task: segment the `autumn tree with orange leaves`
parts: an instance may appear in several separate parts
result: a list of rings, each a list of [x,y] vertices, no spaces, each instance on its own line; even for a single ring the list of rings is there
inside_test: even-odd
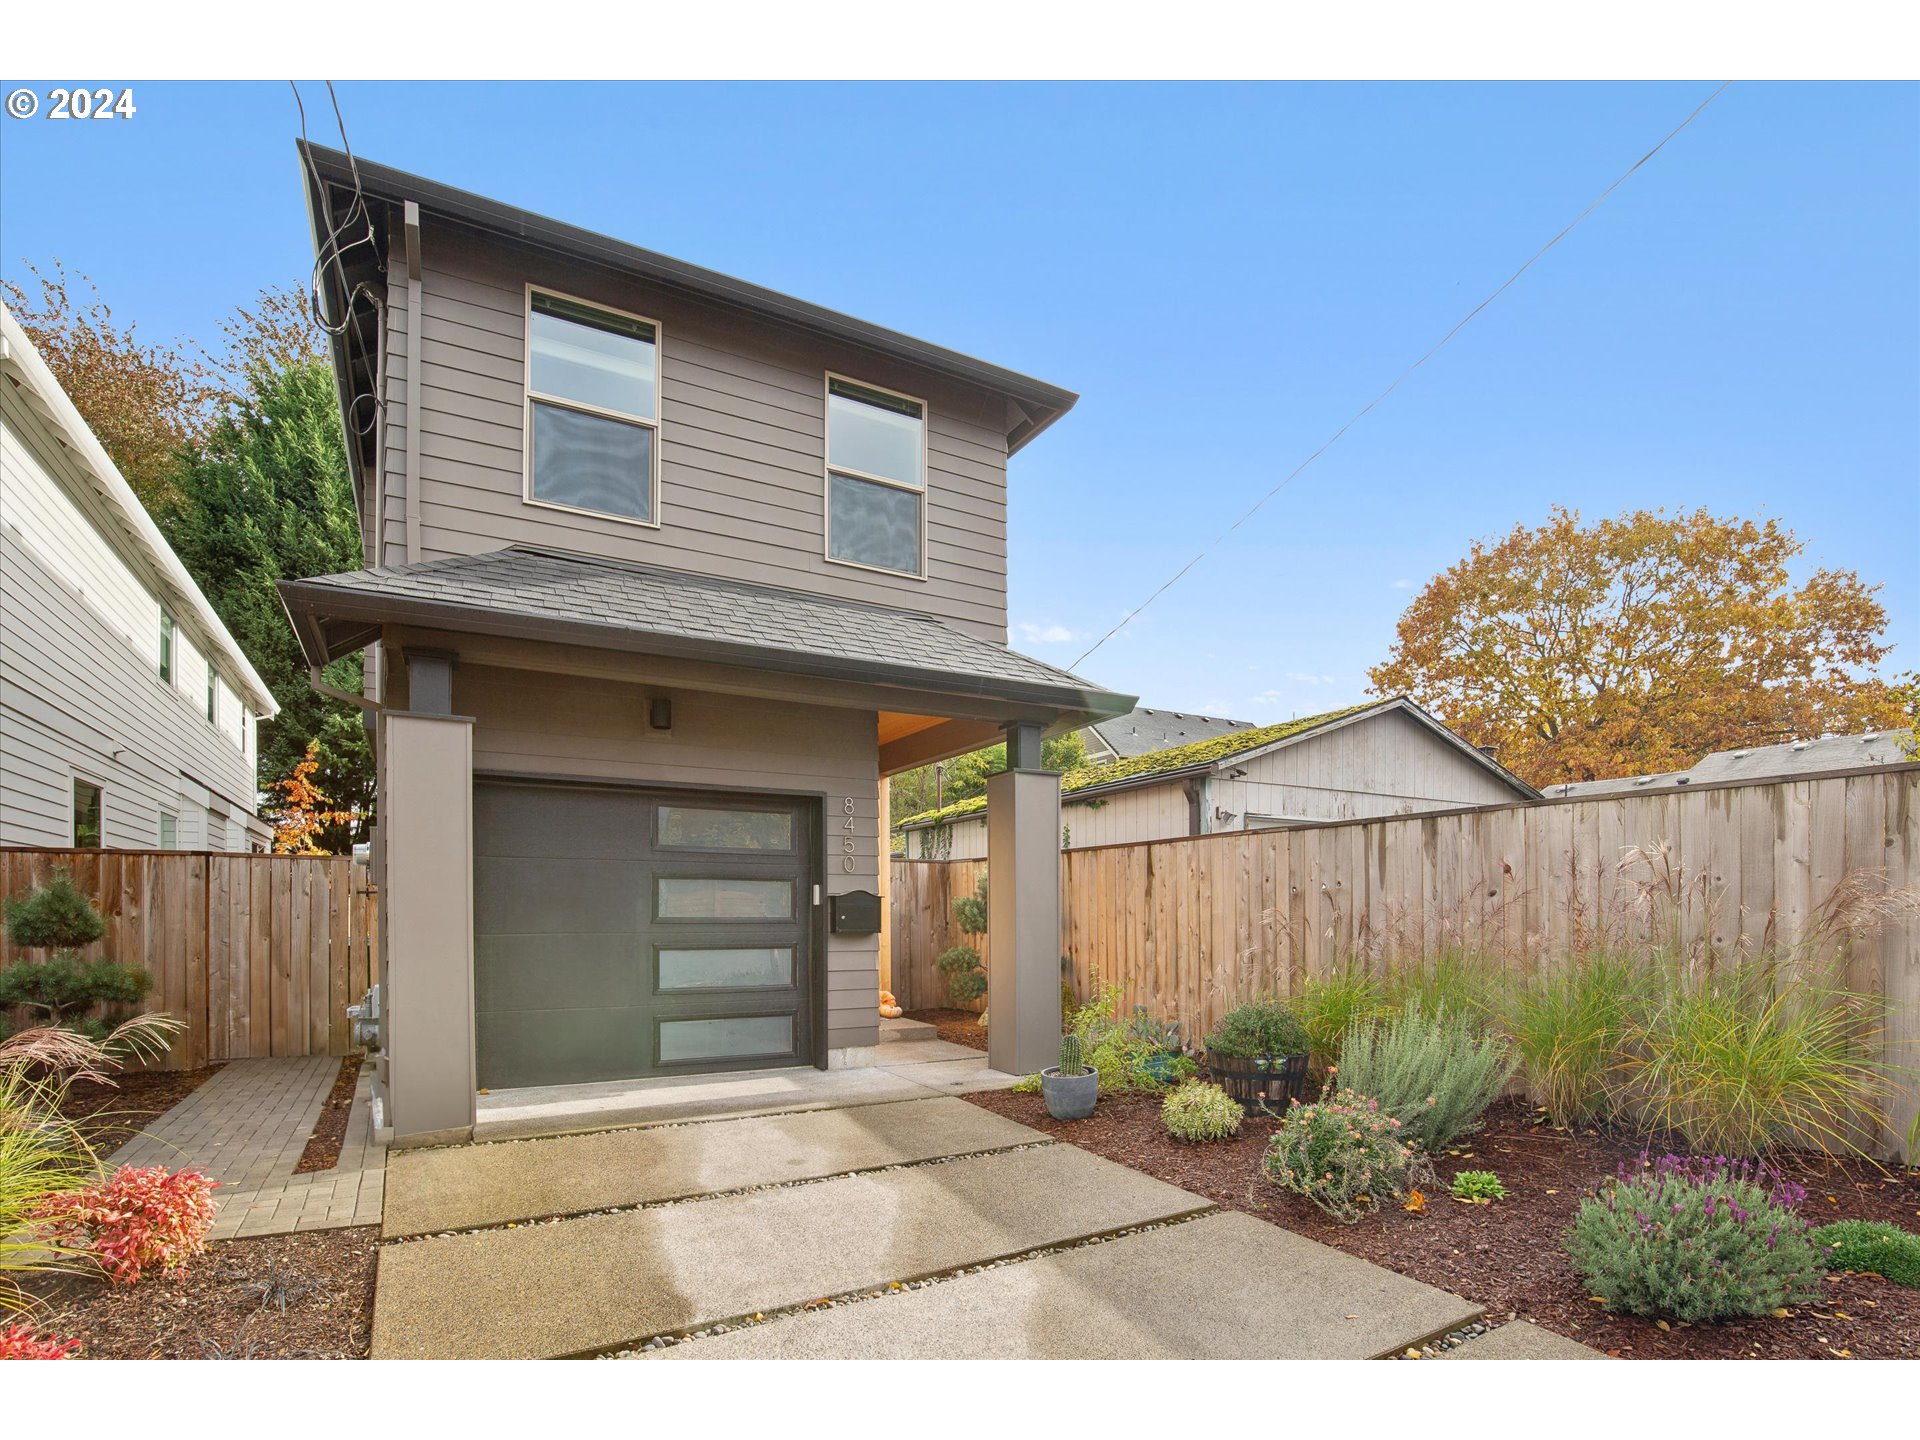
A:
[[[318,740],[309,742],[303,759],[294,765],[291,774],[267,787],[272,799],[263,816],[274,828],[274,853],[313,855],[342,852],[336,837],[325,832],[353,826],[361,818],[354,810],[337,808],[319,783],[320,759]],[[322,844],[323,837],[335,843]]]
[[[1368,672],[1375,693],[1409,695],[1475,745],[1492,747],[1503,763],[1536,786],[1687,768],[1709,752],[1835,733],[1913,726],[1913,687],[1872,674],[1892,648],[1880,640],[1887,621],[1876,591],[1852,572],[1818,569],[1796,587],[1788,568],[1805,546],[1781,524],[1642,510],[1584,525],[1578,513],[1555,507],[1545,524],[1474,545],[1468,556],[1432,580],[1401,616],[1391,656]]]

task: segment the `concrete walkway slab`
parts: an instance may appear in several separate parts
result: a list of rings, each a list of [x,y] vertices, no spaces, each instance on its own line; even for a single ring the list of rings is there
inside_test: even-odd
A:
[[[984,1062],[986,1053],[972,1047],[937,1039],[899,1040],[884,1038],[876,1048],[874,1062],[878,1067],[889,1069],[945,1061],[970,1060]]]
[[[1019,1077],[990,1069],[983,1052],[970,1052],[971,1058],[957,1058],[924,1063],[903,1063],[886,1066],[886,1073],[914,1083],[933,1093],[960,1094],[1008,1088],[1017,1082]],[[915,1049],[927,1048],[916,1044]]]
[[[931,1041],[939,1037],[937,1027],[931,1023],[900,1017],[881,1017],[878,1026],[880,1043]]]
[[[1479,1306],[1241,1213],[1215,1213],[1191,1221],[964,1276],[913,1291],[777,1320],[645,1353],[645,1359],[1361,1359],[1391,1354],[1475,1319]]]
[[[1511,1321],[1483,1334],[1473,1337],[1434,1358],[1443,1360],[1604,1360],[1612,1358],[1602,1352],[1526,1321]]]
[[[396,1152],[388,1167],[384,1234],[390,1238],[703,1195],[1046,1141],[1048,1136],[956,1098],[937,1097],[831,1110],[441,1149]]]
[[[393,1244],[381,1252],[371,1346],[374,1358],[518,1358],[577,1354],[852,1290],[887,1284],[1206,1207],[1201,1198],[1070,1146],[1054,1145],[616,1214]]]

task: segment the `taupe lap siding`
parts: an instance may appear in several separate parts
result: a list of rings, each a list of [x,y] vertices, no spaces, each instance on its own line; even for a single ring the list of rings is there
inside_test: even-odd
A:
[[[521,265],[506,248],[483,252],[450,231],[428,232],[420,317],[407,315],[404,286],[391,287],[383,560],[400,562],[405,547],[405,368],[420,349],[421,558],[482,552],[515,543],[541,543],[931,612],[969,632],[1004,644],[1006,636],[1006,516],[1004,402],[995,396],[647,287],[528,259]],[[530,280],[662,322],[661,526],[657,531],[523,504],[524,283]],[[824,372],[830,368],[928,399],[927,578],[919,582],[827,563],[823,557]]]

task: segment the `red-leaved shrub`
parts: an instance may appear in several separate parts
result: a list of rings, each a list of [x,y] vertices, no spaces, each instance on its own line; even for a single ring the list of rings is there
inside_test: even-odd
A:
[[[216,1211],[211,1193],[217,1184],[195,1170],[168,1171],[164,1166],[143,1167],[123,1166],[106,1182],[81,1191],[51,1196],[39,1207],[35,1217],[46,1223],[52,1242],[91,1256],[113,1282],[134,1284],[149,1266],[171,1271],[206,1249],[206,1237]]]
[[[81,1341],[54,1337],[39,1338],[25,1325],[17,1324],[0,1331],[0,1360],[62,1360],[70,1358],[81,1349]]]

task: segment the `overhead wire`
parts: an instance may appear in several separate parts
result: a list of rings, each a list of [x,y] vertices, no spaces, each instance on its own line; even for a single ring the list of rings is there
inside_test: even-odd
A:
[[[1435,344],[1393,378],[1389,384],[1351,416],[1332,435],[1273,486],[1227,528],[1115,624],[1067,667],[1074,670],[1121,631],[1259,512],[1276,495],[1343,438],[1359,422],[1396,391],[1404,381],[1425,364],[1588,217],[1630,177],[1649,162],[1696,119],[1732,82],[1723,82],[1643,156],[1611,182],[1585,209],[1536,251],[1504,281],[1453,325]]]

